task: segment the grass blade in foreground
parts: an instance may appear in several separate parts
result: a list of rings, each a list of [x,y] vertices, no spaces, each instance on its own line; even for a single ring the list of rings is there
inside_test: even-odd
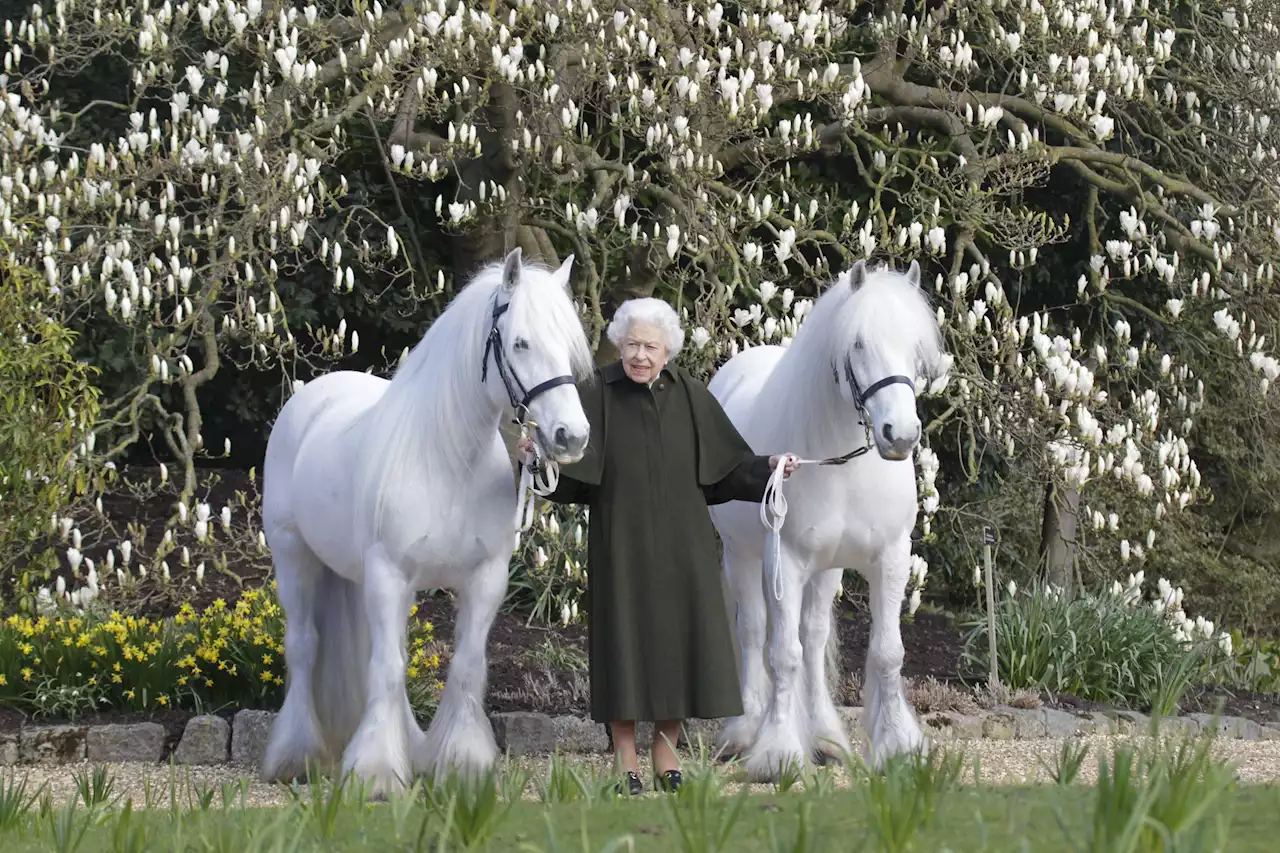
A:
[[[1093,799],[1092,817],[1086,837],[1078,838],[1068,830],[1059,808],[1056,812],[1065,837],[1079,853],[1225,853],[1227,844],[1236,774],[1230,764],[1213,758],[1210,738],[1184,738],[1175,748],[1167,742],[1154,742],[1142,752],[1125,745],[1116,746],[1110,756],[1100,756],[1098,782]]]

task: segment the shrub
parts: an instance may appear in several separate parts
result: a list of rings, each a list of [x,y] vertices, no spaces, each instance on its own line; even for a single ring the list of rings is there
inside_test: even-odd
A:
[[[520,546],[513,558],[507,604],[508,609],[527,615],[530,623],[538,622],[548,625],[568,625],[580,619],[580,605],[588,584],[586,568],[588,511],[578,506],[560,506],[544,502],[533,527],[521,540]]]
[[[1002,594],[996,612],[997,664],[1002,685],[1014,689],[1036,688],[1114,704],[1149,707],[1159,713],[1171,713],[1182,691],[1196,680],[1204,680],[1231,651],[1231,639],[1224,633],[1215,634],[1213,623],[1200,617],[1190,620],[1181,607],[1182,592],[1161,579],[1155,597],[1142,607],[1143,574],[1137,573],[1125,588],[1116,583],[1110,590],[1069,599],[1054,587],[1038,587],[1020,594],[1012,583]],[[986,620],[971,621],[961,660],[971,672],[984,674],[989,670]]]
[[[40,715],[72,717],[81,712],[105,709],[151,711],[170,709],[205,711],[222,707],[278,707],[283,700],[285,674],[283,653],[284,617],[272,585],[244,592],[232,607],[220,599],[199,613],[187,604],[172,618],[161,620],[92,611],[84,615],[11,616],[0,625],[0,703]],[[433,625],[414,619],[410,621],[410,679],[416,689],[410,691],[417,712],[427,711],[439,686],[436,676],[440,659],[432,652]]]
[[[90,383],[95,370],[75,360],[71,354],[75,336],[54,317],[48,315],[39,297],[47,288],[34,273],[11,264],[5,244],[0,242],[0,343],[0,566],[27,565],[40,536],[50,531],[50,519],[86,488],[86,466],[76,464],[75,448],[97,417],[97,391]]]

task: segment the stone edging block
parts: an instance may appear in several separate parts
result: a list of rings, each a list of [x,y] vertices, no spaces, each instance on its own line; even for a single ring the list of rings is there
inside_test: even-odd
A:
[[[16,732],[0,733],[0,765],[40,763],[48,764],[128,762],[155,763],[171,759],[175,764],[208,765],[224,764],[255,765],[261,760],[276,713],[242,709],[231,719],[204,714],[190,719],[172,756],[164,756],[165,727],[153,722],[99,725],[29,725]],[[1150,717],[1130,711],[1091,712],[1079,715],[1056,709],[997,708],[972,714],[944,711],[918,715],[919,723],[931,740],[949,742],[983,739],[1014,740],[1079,737],[1093,734],[1142,735],[1150,728]],[[572,714],[554,716],[538,712],[509,712],[490,715],[498,748],[513,755],[532,755],[600,753],[609,749],[606,727],[585,717]],[[1280,721],[1261,724],[1241,717],[1221,717],[1215,722],[1212,715],[1195,713],[1163,720],[1161,729],[1196,734],[1210,730],[1219,738],[1235,740],[1280,740]],[[695,720],[687,723],[680,742],[693,746],[700,739],[706,748],[713,751],[722,722]],[[861,731],[862,707],[845,707],[837,709],[855,740]],[[638,725],[638,745],[646,749],[651,739],[652,726]]]

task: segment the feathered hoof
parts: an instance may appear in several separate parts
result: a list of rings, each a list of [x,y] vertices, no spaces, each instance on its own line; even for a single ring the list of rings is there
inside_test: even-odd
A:
[[[399,770],[382,766],[376,766],[371,762],[363,766],[358,763],[354,766],[344,770],[344,776],[350,780],[349,784],[359,787],[367,800],[379,802],[388,800],[391,796],[403,793],[411,783],[410,775],[407,767]]]
[[[911,730],[896,732],[892,736],[879,739],[869,738],[866,747],[866,760],[869,767],[876,772],[880,771],[888,761],[899,755],[918,754],[925,757],[930,751],[930,742],[918,728],[913,726]]]
[[[342,776],[350,785],[358,787],[369,800],[384,800],[390,795],[404,792],[412,782],[413,774],[403,731],[397,732],[393,726],[373,727],[361,727],[348,745],[342,765]]]
[[[310,774],[307,764],[302,761],[290,761],[286,762],[274,763],[269,765],[265,763],[259,770],[259,778],[262,783],[309,784],[310,780]],[[316,766],[313,761],[312,768]]]
[[[725,724],[717,741],[716,747],[718,758],[723,761],[728,761],[743,756],[755,740],[760,727],[760,719],[743,716],[731,719]]]
[[[451,726],[443,723],[438,727],[433,723],[422,746],[421,761],[425,766],[425,773],[433,779],[456,777],[474,780],[492,771],[501,757],[491,727],[486,718],[458,720],[459,725]]]
[[[848,738],[843,731],[830,731],[814,736],[812,744],[812,754],[816,763],[823,765],[834,763],[838,764],[845,762],[852,753],[852,747]]]
[[[290,783],[307,784],[312,773],[322,773],[331,768],[332,762],[321,750],[311,750],[306,745],[277,742],[269,745],[259,769],[259,780],[268,783]]]
[[[744,767],[751,780],[758,782],[775,782],[791,770],[802,771],[808,768],[808,757],[805,749],[799,739],[790,733],[765,729],[744,758]]]

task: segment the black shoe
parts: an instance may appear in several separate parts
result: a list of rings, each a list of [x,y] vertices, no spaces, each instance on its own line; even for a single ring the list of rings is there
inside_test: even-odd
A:
[[[655,790],[671,793],[676,793],[682,782],[681,772],[677,770],[670,770],[665,772],[655,779]]]
[[[637,773],[629,770],[626,774],[627,789],[630,795],[634,797],[641,795],[643,791],[643,785],[641,780]],[[616,792],[620,797],[623,793],[623,786],[621,782],[614,787]]]

